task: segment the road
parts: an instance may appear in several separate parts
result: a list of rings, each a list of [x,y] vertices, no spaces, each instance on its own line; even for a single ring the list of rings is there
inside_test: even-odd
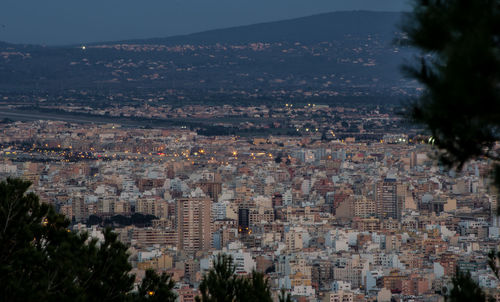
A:
[[[69,122],[80,123],[105,124],[112,123],[121,125],[127,127],[138,127],[151,126],[157,128],[166,128],[166,125],[159,125],[150,120],[146,119],[143,121],[117,117],[93,116],[78,115],[69,113],[49,113],[36,111],[32,112],[6,109],[2,108],[0,111],[0,120],[6,118],[16,121],[25,121],[48,120],[53,120]]]

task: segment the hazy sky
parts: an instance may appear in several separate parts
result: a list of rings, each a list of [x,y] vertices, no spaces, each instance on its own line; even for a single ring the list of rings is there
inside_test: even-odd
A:
[[[409,9],[408,0],[0,0],[0,41],[20,43],[55,44],[67,44],[139,38],[164,37],[213,29],[300,17],[319,13],[343,10],[362,10],[399,11]]]

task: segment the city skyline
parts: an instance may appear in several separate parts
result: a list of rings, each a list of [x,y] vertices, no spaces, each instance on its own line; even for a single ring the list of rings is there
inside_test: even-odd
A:
[[[6,0],[0,3],[0,274],[0,301],[118,301],[209,302],[213,301],[388,302],[500,301],[500,118],[498,27],[500,1],[352,0],[232,0],[64,1]]]
[[[457,267],[471,273],[480,286],[494,294],[500,284],[488,268],[484,252],[498,246],[500,235],[498,219],[495,215],[497,192],[489,180],[488,161],[478,160],[468,163],[461,172],[452,172],[436,165],[430,154],[432,147],[426,138],[400,127],[379,139],[356,137],[338,138],[304,130],[293,136],[242,137],[238,136],[207,136],[182,128],[148,129],[112,124],[81,124],[62,121],[35,121],[11,123],[7,121],[0,128],[5,135],[0,138],[0,177],[19,177],[32,182],[31,190],[72,222],[68,229],[72,232],[88,232],[93,238],[102,239],[105,227],[112,227],[121,242],[127,244],[134,273],[140,274],[149,268],[170,274],[179,287],[175,291],[184,302],[193,301],[203,276],[210,270],[217,254],[224,253],[233,257],[237,275],[248,276],[255,270],[267,275],[272,293],[284,288],[294,299],[310,301],[390,301],[391,297],[405,300],[433,301],[439,298],[438,289],[449,283]],[[314,107],[305,105],[304,114],[326,111],[347,121],[363,112],[359,106]],[[373,121],[389,121],[397,118],[374,109],[363,113],[357,128],[362,129]],[[211,114],[228,113],[228,107],[215,109]],[[254,115],[266,114],[265,108],[253,108]],[[343,123],[332,124],[340,130]]]

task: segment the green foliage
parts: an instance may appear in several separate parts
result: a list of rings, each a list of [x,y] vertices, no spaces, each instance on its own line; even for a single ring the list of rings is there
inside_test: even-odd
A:
[[[455,276],[452,279],[452,285],[453,287],[450,291],[446,296],[446,302],[463,302],[480,301],[482,302],[487,301],[485,293],[481,289],[477,283],[472,279],[469,272],[464,273],[457,269]]]
[[[200,284],[199,289],[201,293],[201,301],[206,302],[216,301],[221,302],[226,302],[236,301],[236,296],[238,283],[235,274],[235,269],[231,257],[224,254],[219,254],[214,262],[213,267],[203,278],[202,282]],[[200,301],[199,296],[196,301]]]
[[[425,90],[421,98],[411,105],[411,117],[418,123],[425,125],[431,132],[437,146],[443,151],[440,158],[445,165],[461,167],[468,159],[486,156],[498,161],[499,155],[493,150],[494,143],[500,139],[500,91],[498,87],[500,80],[500,4],[498,0],[416,0],[414,9],[403,28],[408,34],[410,44],[422,50],[423,54],[418,66],[405,66],[406,71],[425,86]]]
[[[175,283],[171,278],[171,276],[164,273],[160,276],[156,274],[154,270],[147,270],[144,278],[140,286],[136,295],[137,298],[133,301],[143,302],[148,301],[156,302],[154,301],[171,302],[176,301],[176,296],[172,290],[174,289]]]
[[[245,277],[239,279],[240,287],[239,286],[240,291],[237,295],[237,300],[243,302],[261,301],[264,302],[272,302],[270,287],[268,279],[263,273],[253,271],[249,278],[243,278]]]
[[[289,295],[283,287],[280,291],[280,294],[278,298],[279,300],[279,302],[291,302],[291,298],[290,293]]]
[[[110,229],[105,230],[103,243],[88,237],[87,233],[79,234],[71,232],[68,228],[69,222],[63,215],[57,214],[51,206],[40,203],[38,197],[32,193],[25,194],[31,183],[16,179],[8,179],[0,183],[0,285],[0,301],[142,301],[139,295],[131,293],[135,276],[130,274],[131,267],[128,261],[127,247],[117,240],[117,236]],[[163,275],[159,277],[153,272],[148,272],[139,290],[155,289],[163,297],[170,297],[174,294],[169,291],[173,286],[169,278]]]
[[[494,252],[496,251],[491,251],[488,256],[488,263],[493,272],[497,278],[500,278],[500,251]]]
[[[225,254],[219,254],[215,260],[212,269],[204,276],[199,288],[201,296],[196,297],[196,301],[201,302],[229,302],[272,301],[269,282],[265,275],[254,271],[249,277],[237,276],[235,273],[235,269],[232,258]]]
[[[436,146],[440,148],[440,161],[450,167],[461,168],[466,161],[476,158],[488,158],[493,160],[494,183],[500,188],[500,155],[495,148],[495,142],[500,140],[500,0],[415,0],[413,13],[409,15],[403,28],[408,34],[410,44],[422,50],[423,54],[417,66],[405,66],[406,72],[424,85],[425,89],[421,97],[411,105],[410,116],[415,122],[425,125],[432,134]],[[447,296],[447,301],[485,301],[486,296],[475,282],[471,279],[470,274],[458,271],[453,279],[453,288]],[[490,255],[490,266],[498,277],[498,259],[500,255],[493,252]]]

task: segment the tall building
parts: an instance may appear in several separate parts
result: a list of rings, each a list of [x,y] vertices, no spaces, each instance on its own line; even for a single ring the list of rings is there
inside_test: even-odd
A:
[[[146,198],[147,197],[143,197],[136,200],[136,205],[135,212],[138,213],[153,215],[159,218],[165,218],[169,217],[168,210],[169,210],[168,205],[166,201],[159,198],[150,197]]]
[[[202,181],[199,185],[203,192],[209,196],[214,202],[218,202],[219,195],[221,194],[222,190],[222,184],[221,182]]]
[[[365,218],[370,217],[376,215],[376,205],[374,200],[361,195],[357,195],[355,196],[354,197],[355,203],[354,216],[359,217]]]
[[[116,202],[117,202],[117,198],[112,196],[108,196],[104,197],[99,197],[97,204],[97,212],[101,215],[106,215],[106,214],[110,215],[114,214],[115,201]]]
[[[274,193],[273,197],[272,198],[272,204],[273,208],[275,207],[279,207],[283,206],[283,196],[279,193]]]
[[[203,197],[190,197],[188,198],[181,198],[177,200],[176,209],[176,223],[178,235],[178,249],[191,253],[201,250],[207,250],[211,248],[212,236],[212,229],[211,206],[212,202],[209,198]]]
[[[411,151],[413,152],[410,152],[410,169],[413,169],[418,165],[417,154],[415,151]]]
[[[202,179],[199,185],[203,192],[209,196],[214,202],[218,202],[219,195],[221,194],[222,190],[222,184],[220,175],[216,173],[207,172],[203,172],[205,173],[202,173]]]
[[[76,222],[80,222],[85,221],[86,217],[87,219],[88,213],[87,208],[83,197],[81,196],[74,196],[72,200],[72,213],[74,218]]]
[[[398,185],[396,179],[387,178],[382,181],[376,184],[376,198],[375,202],[377,214],[378,218],[387,218],[400,219],[401,213],[401,209],[402,205],[398,197]]]
[[[239,233],[247,233],[249,232],[250,218],[250,212],[248,208],[239,208],[238,211],[238,229]]]

